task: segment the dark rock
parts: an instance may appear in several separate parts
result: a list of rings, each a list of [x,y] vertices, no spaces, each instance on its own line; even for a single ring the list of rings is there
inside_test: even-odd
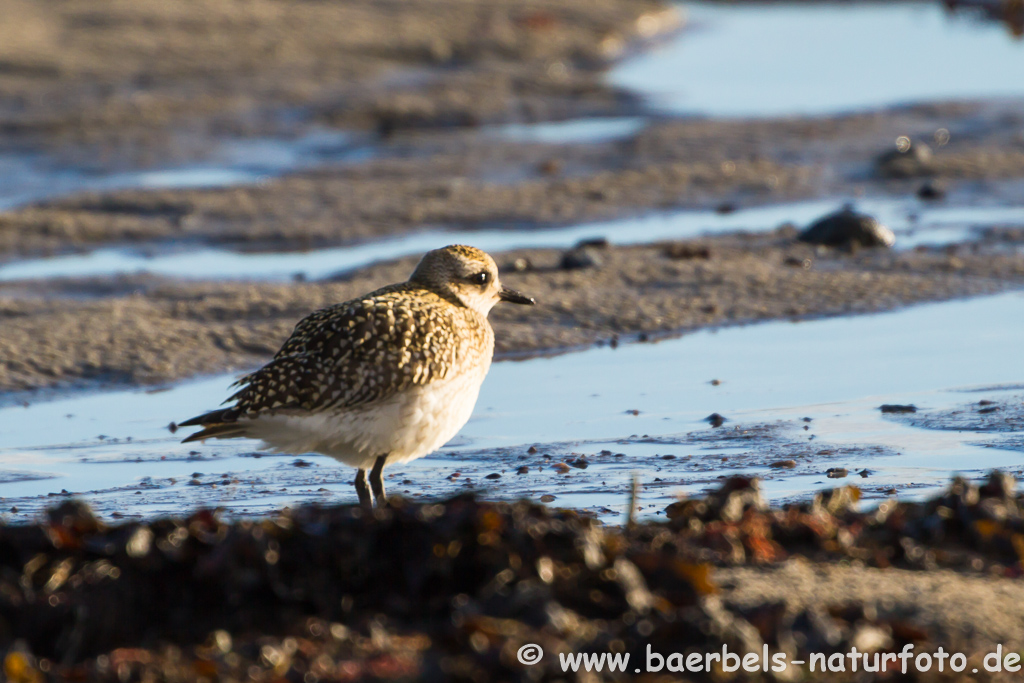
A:
[[[849,246],[874,247],[891,247],[895,241],[895,237],[891,230],[869,215],[857,213],[850,205],[841,210],[819,219],[798,235],[797,239],[807,243],[838,247]]]
[[[573,270],[593,268],[599,267],[604,263],[593,247],[577,247],[563,253],[560,263],[561,270]]]
[[[493,473],[486,475],[485,479],[489,479],[493,480],[498,479],[502,476],[498,473]]]
[[[918,412],[916,406],[912,405],[884,404],[880,408],[882,413],[891,414],[914,413]]]
[[[790,256],[784,259],[783,263],[787,266],[801,268],[809,271],[813,265],[813,261],[809,258],[801,258]]]
[[[917,196],[921,199],[930,201],[943,199],[946,195],[946,191],[942,186],[930,180],[922,184],[917,191]]]
[[[875,161],[876,174],[884,178],[911,178],[931,174],[934,170],[932,149],[927,145],[922,143],[914,143],[907,138],[901,137],[897,142],[897,147],[880,154]]]
[[[611,245],[606,237],[594,237],[592,238],[585,238],[580,240],[575,244],[574,248],[578,249],[585,248],[606,249]]]
[[[717,413],[713,413],[703,420],[710,423],[712,427],[717,428],[722,426],[727,419],[723,416]]]
[[[695,244],[687,242],[673,242],[665,245],[662,252],[666,257],[677,260],[687,260],[698,259],[707,260],[711,258],[712,254],[711,249],[707,245]]]
[[[835,468],[829,468],[826,472],[826,476],[829,478],[845,478],[848,474],[848,470],[845,468],[837,467]]]

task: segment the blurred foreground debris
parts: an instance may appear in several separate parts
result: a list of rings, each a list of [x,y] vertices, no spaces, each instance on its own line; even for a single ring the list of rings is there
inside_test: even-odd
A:
[[[757,480],[734,477],[706,497],[683,500],[667,507],[668,522],[639,522],[624,528],[606,527],[585,515],[528,503],[491,503],[464,496],[438,503],[395,502],[394,508],[368,513],[356,506],[304,507],[264,519],[225,523],[208,510],[186,517],[105,526],[82,502],[66,501],[36,525],[0,526],[0,651],[7,680],[197,681],[202,680],[552,680],[562,677],[556,652],[626,652],[642,663],[648,644],[657,652],[717,651],[839,651],[852,645],[872,651],[941,644],[932,634],[861,604],[817,605],[794,612],[781,603],[741,609],[725,601],[714,576],[716,566],[770,565],[798,555],[815,562],[925,570],[941,567],[1012,577],[1021,575],[1024,555],[1024,501],[1009,474],[994,472],[982,486],[956,478],[945,493],[922,504],[887,500],[868,512],[857,511],[860,490],[849,486],[823,492],[808,502],[773,509],[763,501]],[[538,643],[547,654],[541,663],[527,668],[516,659],[520,646]]]

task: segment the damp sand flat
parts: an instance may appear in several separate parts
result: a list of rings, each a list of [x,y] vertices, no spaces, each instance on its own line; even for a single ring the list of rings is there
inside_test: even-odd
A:
[[[765,476],[765,493],[774,500],[791,499],[838,483],[824,475],[827,468],[842,467],[872,496],[895,488],[913,496],[936,490],[957,470],[976,477],[991,467],[1018,468],[1020,453],[977,445],[978,434],[918,429],[882,416],[877,407],[884,403],[914,403],[924,409],[949,407],[968,400],[960,390],[1024,382],[1018,358],[1024,295],[1013,294],[921,306],[894,313],[803,323],[772,323],[697,333],[676,340],[599,349],[546,359],[495,364],[484,387],[474,417],[453,444],[428,458],[389,471],[389,489],[411,496],[440,496],[471,488],[502,498],[554,496],[556,504],[593,510],[604,515],[619,515],[627,501],[630,476],[636,471],[645,485],[641,501],[653,514],[681,492],[700,492],[731,473]],[[232,378],[220,376],[155,392],[108,392],[0,410],[0,469],[9,483],[0,484],[3,507],[13,519],[34,515],[64,490],[85,496],[103,515],[181,513],[197,505],[223,506],[238,513],[255,514],[301,502],[351,500],[352,471],[320,456],[255,456],[258,443],[247,441],[181,445],[165,426],[218,404]],[[711,411],[729,419],[717,430],[701,421]],[[769,463],[794,457],[793,469],[770,468]],[[992,398],[1009,390],[991,389]],[[867,479],[853,476],[867,468]]]
[[[492,230],[430,230],[398,238],[334,248],[296,252],[264,252],[248,253],[216,248],[157,245],[140,248],[106,248],[82,254],[16,261],[0,266],[0,281],[71,277],[111,276],[129,273],[143,273],[188,279],[233,279],[286,281],[297,278],[316,280],[357,269],[379,261],[421,253],[453,243],[471,244],[492,253],[531,247],[569,247],[581,240],[603,238],[614,244],[630,245],[719,234],[731,231],[767,232],[787,223],[802,227],[843,205],[841,201],[828,199],[772,205],[726,213],[711,211],[680,211],[612,221],[543,229],[532,228]],[[853,202],[858,210],[874,216],[897,233],[897,249],[950,244],[975,238],[981,228],[994,225],[1024,226],[1024,206],[935,204],[907,197],[875,197]]]

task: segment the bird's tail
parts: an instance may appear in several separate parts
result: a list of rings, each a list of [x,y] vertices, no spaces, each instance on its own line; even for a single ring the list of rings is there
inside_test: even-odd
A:
[[[246,426],[237,422],[237,414],[233,409],[229,408],[210,412],[179,423],[178,427],[203,426],[202,430],[183,439],[182,443],[199,441],[211,438],[226,439],[246,436]]]

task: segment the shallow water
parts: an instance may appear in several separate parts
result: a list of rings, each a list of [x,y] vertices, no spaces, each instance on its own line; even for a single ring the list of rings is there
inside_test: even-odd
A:
[[[256,183],[290,172],[327,164],[358,162],[376,154],[368,136],[327,129],[319,129],[295,138],[269,138],[229,139],[219,141],[201,162],[176,166],[128,171],[102,172],[66,166],[43,154],[0,154],[0,210],[8,210],[27,203],[85,191],[106,191],[126,189],[158,189],[209,188]]]
[[[647,124],[648,120],[642,117],[599,117],[574,119],[563,121],[526,124],[509,124],[484,128],[482,132],[510,140],[551,144],[586,143],[606,142],[633,136]]]
[[[782,501],[841,483],[857,483],[873,497],[894,486],[904,495],[923,495],[943,485],[954,471],[978,477],[991,467],[1021,469],[1021,453],[977,445],[991,435],[918,429],[880,414],[880,403],[912,403],[927,411],[1019,392],[1024,370],[1019,360],[1024,294],[1013,294],[919,306],[891,313],[799,323],[777,322],[701,332],[659,343],[600,348],[551,358],[495,364],[485,384],[473,418],[453,443],[435,455],[389,470],[389,489],[415,496],[447,494],[467,488],[482,488],[495,497],[555,495],[555,505],[584,507],[614,519],[626,506],[630,478],[635,471],[644,483],[641,502],[652,514],[683,492],[696,493],[715,485],[721,476],[744,473],[764,477],[767,496]],[[300,502],[352,500],[352,471],[320,456],[255,456],[258,444],[249,440],[181,445],[166,425],[218,405],[232,377],[218,376],[154,392],[123,390],[0,409],[0,507],[12,518],[31,517],[63,490],[85,496],[104,516],[183,512],[197,505],[222,506],[240,513],[257,513]],[[552,464],[582,457],[588,465],[560,475]],[[722,428],[713,429],[701,420],[713,411],[729,419]],[[852,477],[833,481],[824,475],[828,467],[847,467]],[[796,469],[772,469],[767,464],[792,457]],[[964,389],[999,386],[979,393],[964,393]],[[863,468],[871,471],[866,479],[854,475]]]
[[[832,199],[765,206],[722,215],[713,211],[688,210],[561,228],[445,231],[437,230],[363,244],[305,252],[243,253],[211,248],[105,248],[88,253],[14,262],[0,266],[0,281],[45,278],[94,276],[144,272],[174,277],[208,279],[243,279],[281,281],[300,277],[316,280],[380,261],[420,253],[456,242],[471,244],[491,253],[526,247],[568,247],[585,238],[604,237],[614,244],[637,244],[737,231],[768,231],[788,222],[803,227],[825,214],[841,208],[844,203]],[[953,206],[929,204],[915,198],[867,198],[856,202],[857,209],[877,217],[897,234],[897,248],[946,244],[972,239],[979,228],[995,225],[1024,225],[1024,206]]]
[[[1012,37],[1002,25],[977,21],[960,15],[948,16],[938,2],[879,2],[833,3],[685,3],[688,25],[674,40],[619,64],[609,75],[610,83],[644,94],[655,108],[672,113],[751,117],[831,114],[924,101],[1023,97],[1024,89],[1024,41]]]

